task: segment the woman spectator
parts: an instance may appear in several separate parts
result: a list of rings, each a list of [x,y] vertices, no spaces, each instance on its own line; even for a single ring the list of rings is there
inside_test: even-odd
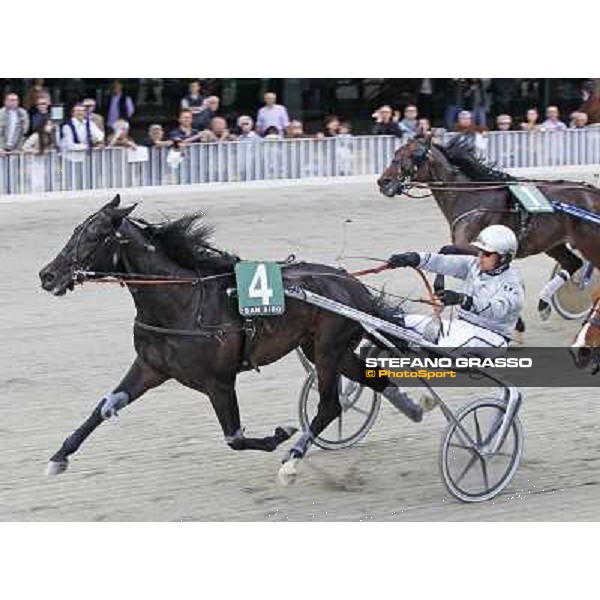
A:
[[[109,137],[107,147],[119,147],[135,149],[137,148],[135,141],[129,136],[130,127],[129,123],[123,119],[119,119],[113,123],[113,134]]]
[[[32,192],[40,192],[46,189],[46,180],[49,173],[47,168],[48,160],[46,155],[56,148],[56,130],[55,125],[48,119],[39,122],[36,128],[33,132],[25,141],[23,145],[23,151],[25,154],[27,180]]]
[[[324,124],[324,128],[323,137],[336,137],[339,133],[340,123],[339,118],[335,115],[331,115],[325,118]]]
[[[29,137],[25,141],[23,145],[23,152],[30,153],[34,153],[38,155],[42,155],[47,153],[55,148],[55,134],[56,130],[54,125],[47,117],[46,119],[38,121],[37,125]]]
[[[159,124],[151,124],[148,130],[148,137],[144,144],[145,146],[150,147],[154,147],[167,146],[171,145],[171,142],[165,139],[165,133],[163,127]]]
[[[238,117],[237,124],[241,134],[238,137],[238,141],[260,141],[261,139],[259,135],[253,130],[254,123],[251,117],[246,115]]]
[[[539,118],[539,114],[536,108],[529,108],[526,113],[526,121],[521,123],[521,130],[528,131],[537,131],[540,129]]]

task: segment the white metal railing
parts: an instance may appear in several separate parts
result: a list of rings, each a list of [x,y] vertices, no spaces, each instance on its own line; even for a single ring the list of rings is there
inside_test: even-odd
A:
[[[16,153],[0,156],[0,194],[12,194],[127,187],[282,179],[299,179],[309,177],[332,177],[381,173],[391,160],[401,140],[388,136],[351,136],[323,139],[291,139],[187,145],[181,157],[165,146],[136,153],[118,147],[79,152],[51,152],[42,156],[31,154]],[[478,139],[478,145],[486,156],[500,168],[600,164],[600,126],[557,132],[492,132]],[[453,134],[443,134],[441,141],[447,141]]]

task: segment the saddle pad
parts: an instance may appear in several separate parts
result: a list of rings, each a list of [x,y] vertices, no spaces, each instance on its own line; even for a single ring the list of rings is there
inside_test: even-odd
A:
[[[235,267],[239,313],[244,317],[261,316],[275,316],[282,315],[285,310],[285,304],[281,270],[281,266],[273,262],[239,261]]]
[[[509,185],[510,191],[526,212],[531,213],[550,213],[554,212],[554,208],[552,204],[536,186],[531,184]]]

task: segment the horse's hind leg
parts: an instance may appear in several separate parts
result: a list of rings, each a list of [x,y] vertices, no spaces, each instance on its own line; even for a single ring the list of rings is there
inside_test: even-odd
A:
[[[209,397],[223,431],[226,443],[234,450],[256,450],[270,452],[274,450],[282,443],[290,438],[298,430],[294,427],[277,427],[272,435],[259,438],[253,438],[244,436],[242,431],[237,396],[235,389],[235,380],[223,379],[225,380],[216,380],[207,386]]]
[[[582,260],[568,248],[564,243],[547,251],[546,254],[558,262],[562,269],[549,281],[546,284],[540,293],[538,304],[538,311],[542,320],[549,319],[551,312],[551,298],[577,271],[583,264]]]
[[[60,449],[51,457],[46,471],[48,475],[54,475],[64,472],[68,466],[68,457],[79,449],[81,445],[87,438],[104,420],[116,415],[120,410],[141,396],[147,391],[160,385],[166,381],[168,377],[150,367],[138,357],[134,362],[125,376],[113,392],[106,395],[99,403],[85,422],[68,437],[64,441]]]

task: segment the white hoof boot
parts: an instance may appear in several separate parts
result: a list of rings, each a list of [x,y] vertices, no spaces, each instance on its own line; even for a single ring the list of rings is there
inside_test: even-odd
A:
[[[298,473],[298,464],[300,460],[299,458],[292,458],[282,464],[278,472],[278,479],[280,484],[284,486],[288,486],[295,483]]]
[[[538,303],[538,313],[542,321],[546,321],[549,320],[552,312],[551,304],[547,301],[539,298]]]
[[[49,461],[45,473],[47,476],[51,476],[58,475],[66,471],[68,467],[68,461],[61,461],[57,462],[53,461]]]

